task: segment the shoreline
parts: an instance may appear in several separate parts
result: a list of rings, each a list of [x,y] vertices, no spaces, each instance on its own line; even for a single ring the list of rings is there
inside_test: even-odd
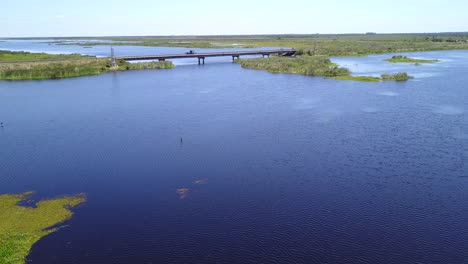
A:
[[[90,76],[119,71],[153,69],[171,69],[176,66],[170,61],[160,62],[147,62],[131,63],[124,61],[118,61],[116,66],[112,66],[110,57],[97,57],[75,53],[61,54],[49,53],[45,52],[39,53],[34,53],[19,51],[0,50],[0,80],[12,81],[31,80],[42,80],[72,78],[84,76]],[[262,58],[255,58],[241,59],[237,61],[244,68],[250,68],[280,73],[289,73],[306,75],[311,76],[320,76],[337,80],[344,80],[370,82],[378,82],[386,80],[398,80],[388,76],[407,76],[397,81],[404,81],[413,78],[404,72],[386,74],[384,79],[383,75],[379,77],[371,76],[354,76],[349,70],[331,62],[327,65],[322,65],[320,70],[324,73],[306,73],[303,71],[309,71],[305,62],[303,65],[295,66],[294,70],[289,69],[271,70],[268,64],[277,58],[283,58],[285,57],[274,57],[263,59],[263,65],[258,67],[252,67],[246,66],[249,62],[261,59]],[[330,59],[334,57],[348,57],[346,56],[335,56],[331,57],[325,56],[310,56],[310,50],[306,52],[302,51],[302,55],[290,58],[291,60],[299,61],[303,58],[316,58],[318,57]],[[334,70],[344,70],[340,73],[333,73]],[[284,58],[282,63],[289,63]],[[380,54],[362,55],[365,56],[379,55]],[[395,57],[408,58],[400,55]],[[30,59],[34,57],[39,57],[39,59]],[[5,56],[11,57],[5,60]],[[55,67],[55,71],[50,69]],[[422,51],[425,52],[433,52],[431,51]]]
[[[171,61],[157,62],[130,63],[119,59],[113,64],[111,58],[102,58],[80,55],[81,54],[57,55],[42,53],[16,52],[4,51],[0,51],[0,80],[14,81],[29,80],[38,80],[59,79],[76,77],[97,75],[110,72],[134,70],[155,69],[170,69],[175,66]]]
[[[73,208],[85,203],[87,199],[85,194],[80,194],[73,196],[66,196],[50,199],[43,199],[32,202],[32,206],[23,206],[19,204],[26,201],[30,203],[29,199],[33,192],[28,192],[20,194],[0,194],[0,208],[2,211],[2,223],[0,223],[0,263],[16,263],[18,264],[27,263],[27,257],[30,253],[33,245],[43,238],[63,228],[63,223],[71,219],[73,215]]]

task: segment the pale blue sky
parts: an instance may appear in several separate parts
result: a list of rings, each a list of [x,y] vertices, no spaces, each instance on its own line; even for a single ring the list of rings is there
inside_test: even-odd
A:
[[[319,1],[295,0],[278,1],[274,0],[237,0],[233,1],[205,0],[192,1],[178,0],[167,1],[155,0],[81,0],[77,1],[59,0],[2,0],[0,16],[0,37],[84,36],[139,35],[197,35],[230,34],[274,34],[297,33],[301,34],[322,33],[361,33],[369,31],[383,33],[410,32],[427,32],[468,31],[468,0],[463,0],[384,0],[323,0]]]

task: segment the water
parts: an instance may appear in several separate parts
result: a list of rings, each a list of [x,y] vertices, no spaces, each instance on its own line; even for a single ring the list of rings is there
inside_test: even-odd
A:
[[[61,40],[58,42],[52,39],[38,39],[34,40],[12,39],[0,39],[0,50],[35,52],[45,52],[51,54],[70,54],[77,53],[85,55],[101,57],[111,57],[111,48],[114,48],[115,56],[131,56],[144,55],[167,54],[182,54],[192,50],[197,53],[210,52],[220,52],[220,49],[206,48],[192,48],[170,47],[125,46],[124,45],[112,46],[105,45],[91,46],[85,46],[73,45],[77,43],[85,44],[89,42],[111,42],[113,41],[99,40]],[[216,57],[212,58],[207,58],[206,61],[210,61],[210,63],[224,63],[233,61],[231,57]],[[196,58],[190,59],[180,59],[174,61],[176,65],[184,65],[199,64]],[[233,48],[225,48],[221,51],[236,51],[241,50],[245,51],[250,50],[275,49],[275,47],[239,49],[241,48],[231,47]],[[244,56],[247,57],[259,57],[257,56]]]
[[[468,261],[468,228],[467,111],[468,51],[445,51],[415,54],[421,57],[442,59],[442,63],[418,67],[409,65],[385,65],[380,55],[360,58],[334,58],[339,63],[349,62],[357,74],[405,70],[418,77],[407,82],[366,83],[334,80],[242,69],[237,64],[223,63],[179,66],[172,70],[123,72],[71,79],[43,81],[0,82],[0,121],[5,125],[0,131],[0,193],[16,193],[34,190],[37,198],[86,192],[89,202],[78,208],[68,227],[41,240],[35,245],[29,258],[32,263],[114,264],[119,263],[428,263],[462,264]],[[177,190],[183,188],[191,190],[183,200]]]

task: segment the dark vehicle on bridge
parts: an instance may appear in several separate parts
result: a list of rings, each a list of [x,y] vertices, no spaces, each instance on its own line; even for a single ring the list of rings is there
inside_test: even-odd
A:
[[[195,51],[193,50],[189,50],[191,51],[186,52],[186,54],[195,54]]]

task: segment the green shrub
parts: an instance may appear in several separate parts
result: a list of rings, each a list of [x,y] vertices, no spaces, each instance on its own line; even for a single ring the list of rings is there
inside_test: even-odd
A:
[[[328,77],[349,75],[350,71],[348,69],[339,67],[331,62],[328,57],[320,56],[297,56],[295,57],[275,57],[267,58],[245,59],[237,60],[243,68],[260,69],[277,73],[289,73],[313,76],[324,76]]]
[[[406,72],[399,72],[401,73],[391,74],[382,74],[381,76],[382,80],[387,81],[387,80],[402,81],[406,81],[413,77],[409,76]]]

